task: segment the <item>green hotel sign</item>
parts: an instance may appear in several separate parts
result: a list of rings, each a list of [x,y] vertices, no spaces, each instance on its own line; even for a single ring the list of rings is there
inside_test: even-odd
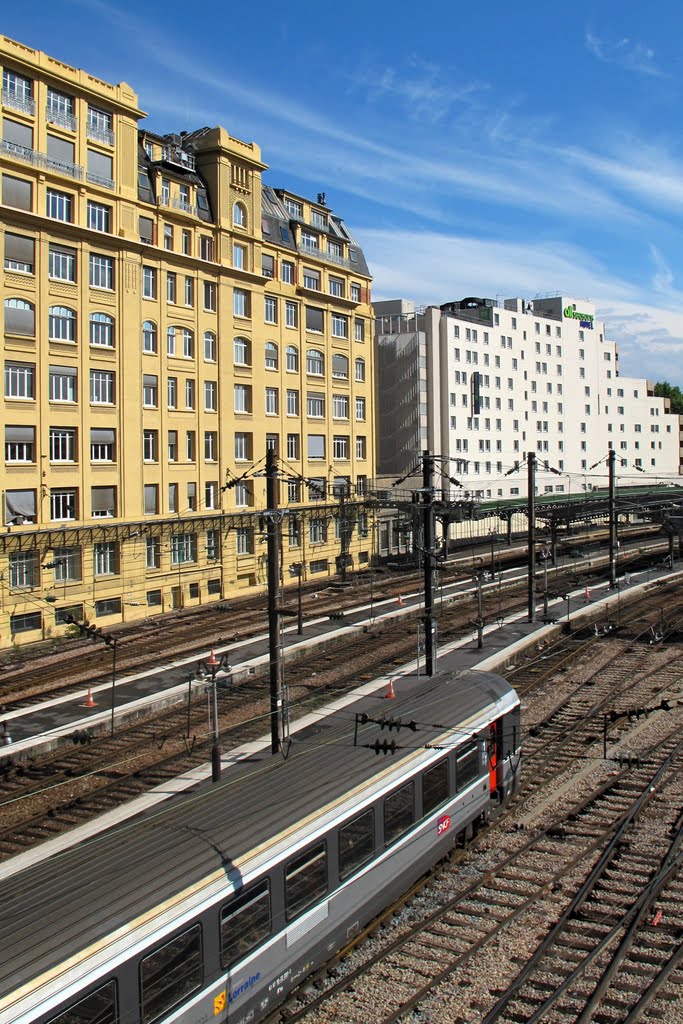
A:
[[[581,321],[581,326],[592,328],[595,319],[593,315],[583,312],[575,310],[572,306],[565,307],[563,312],[565,317]]]

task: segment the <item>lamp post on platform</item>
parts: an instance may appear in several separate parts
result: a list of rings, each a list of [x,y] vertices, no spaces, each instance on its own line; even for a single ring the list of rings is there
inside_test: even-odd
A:
[[[212,715],[213,737],[211,754],[212,776],[212,782],[220,782],[221,770],[221,755],[219,741],[217,686],[216,673],[222,669],[227,672],[232,671],[229,663],[227,654],[223,655],[220,660],[216,658],[213,647],[206,662],[200,661],[197,668],[197,677],[203,679],[210,678],[212,701]]]

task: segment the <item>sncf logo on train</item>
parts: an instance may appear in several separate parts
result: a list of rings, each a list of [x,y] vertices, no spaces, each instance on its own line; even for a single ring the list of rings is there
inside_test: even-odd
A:
[[[450,829],[451,819],[449,815],[445,815],[438,819],[437,828],[437,835],[442,835]]]

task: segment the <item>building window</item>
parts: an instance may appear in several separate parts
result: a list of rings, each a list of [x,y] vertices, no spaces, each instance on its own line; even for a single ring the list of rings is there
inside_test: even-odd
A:
[[[250,318],[250,293],[243,289],[235,288],[233,292],[234,308],[234,315],[240,317]]]
[[[213,381],[205,381],[204,386],[204,404],[205,410],[214,412],[217,411],[217,382]]]
[[[348,380],[349,374],[349,361],[346,356],[338,353],[333,354],[332,378]]]
[[[318,235],[312,232],[302,230],[301,235],[301,247],[310,251],[318,251]]]
[[[332,337],[347,338],[348,336],[348,317],[344,315],[335,313],[333,312],[331,317],[332,323]]]
[[[146,320],[142,326],[142,349],[145,354],[156,354],[157,350],[157,328],[154,322]]]
[[[277,415],[279,412],[279,389],[268,387],[265,390],[265,411],[267,415]]]
[[[236,202],[233,207],[233,225],[238,227],[245,228],[247,223],[245,208],[241,202]]]
[[[252,528],[248,527],[239,527],[236,531],[236,551],[237,555],[249,555],[253,554],[254,546],[254,532]]]
[[[74,311],[65,307],[52,306],[49,310],[49,316],[48,320],[49,330],[49,340],[58,341],[73,343],[76,341],[76,315]]]
[[[77,519],[76,496],[76,491],[72,489],[53,489],[50,493],[50,517],[52,521],[71,521]]]
[[[115,431],[112,429],[105,429],[91,428],[90,435],[90,457],[92,462],[105,462],[110,463],[115,461],[116,450],[115,441]]]
[[[303,217],[303,207],[301,203],[288,197],[284,197],[284,203],[285,207],[292,218],[301,220]]]
[[[356,458],[360,460],[365,460],[367,456],[366,436],[357,436],[356,441]]]
[[[194,333],[188,328],[182,328],[182,354],[184,358],[194,359]]]
[[[352,282],[351,286],[350,295],[353,302],[359,303],[361,300],[361,287],[359,283]]]
[[[90,370],[90,401],[94,404],[114,404],[115,390],[115,374],[111,371]]]
[[[308,375],[324,376],[324,356],[321,351],[313,349],[308,349],[306,356],[306,371]]]
[[[321,518],[310,519],[309,528],[309,540],[311,544],[320,543],[325,543],[327,536],[327,527],[326,520]]]
[[[113,121],[112,116],[109,112],[103,110],[92,106],[88,106],[87,121],[87,131],[88,137],[109,145],[114,145],[114,138],[112,128]]]
[[[320,291],[320,272],[317,270],[308,268],[304,268],[303,273],[303,286],[309,290]]]
[[[116,575],[118,572],[118,545],[114,542],[101,542],[93,544],[93,554],[94,572],[95,576]]]
[[[11,552],[9,556],[9,583],[10,589],[30,589],[38,586],[40,581],[40,564],[37,550]]]
[[[35,366],[30,364],[5,362],[5,398],[32,400],[35,398]]]
[[[90,272],[90,286],[110,290],[114,288],[114,273],[113,258],[107,256],[91,253],[89,262]]]
[[[75,429],[67,428],[50,428],[49,443],[49,456],[51,462],[75,462],[77,453],[76,438],[76,433]]]
[[[325,435],[308,434],[308,458],[311,460],[321,460],[325,458]]]
[[[204,310],[215,312],[216,310],[216,283],[205,281],[203,286],[204,296]]]
[[[288,389],[287,392],[287,416],[299,416],[299,391]]]
[[[274,297],[266,295],[264,299],[264,319],[266,323],[277,324],[277,299]]]
[[[355,318],[354,323],[354,338],[356,342],[364,342],[365,338],[364,321],[359,318]]]
[[[344,297],[344,280],[342,279],[330,276],[329,279],[329,294],[335,297]]]
[[[158,432],[155,430],[143,430],[143,460],[146,462],[158,462]]]
[[[7,334],[35,337],[35,310],[32,304],[22,299],[16,298],[9,298],[4,300],[4,329]]]
[[[148,408],[156,408],[158,404],[158,376],[150,374],[143,374],[143,405]]]
[[[307,395],[307,413],[308,417],[317,418],[324,418],[325,412],[325,398],[324,394],[318,393],[313,393],[309,392]]]
[[[216,344],[216,337],[214,333],[210,331],[206,331],[204,334],[204,360],[207,362],[216,362],[217,355]]]
[[[185,401],[186,409],[191,410],[195,410],[195,380],[191,378],[187,378],[185,382]]]
[[[241,432],[236,432],[234,437],[235,443],[235,459],[238,461],[252,461],[252,437],[251,433]]]
[[[358,382],[365,382],[365,360],[361,358],[357,358],[355,361],[355,380]]]
[[[188,534],[177,534],[171,536],[171,564],[176,565],[187,563],[196,562],[197,556],[197,551],[196,534],[192,533]]]
[[[46,216],[52,219],[71,223],[73,219],[73,195],[48,188],[46,194]]]
[[[169,409],[176,409],[178,400],[177,377],[169,377],[167,381],[167,404]]]
[[[177,276],[175,272],[167,272],[166,284],[167,282],[166,296],[167,302],[171,304],[175,304],[177,300]]]
[[[289,301],[285,301],[285,314],[286,312],[285,323],[286,327],[291,328],[298,328],[298,307],[297,303]]]
[[[298,372],[299,368],[299,354],[298,349],[294,346],[289,345],[286,349],[286,369],[290,372]]]
[[[143,298],[156,299],[157,295],[157,272],[155,268],[143,266]]]
[[[204,434],[204,456],[205,462],[216,462],[218,457],[217,453],[218,449],[217,444],[217,433],[212,431],[206,431]]]
[[[338,419],[343,419],[348,420],[349,416],[349,398],[345,395],[333,395],[333,418]]]
[[[299,434],[287,434],[287,458],[292,461],[298,461],[300,458],[300,438]]]
[[[291,261],[283,260],[281,264],[281,279],[283,283],[294,284],[294,265]]]
[[[31,426],[16,426],[6,425],[5,430],[5,462],[10,463],[35,463],[35,428]]]
[[[194,279],[190,276],[185,276],[184,285],[184,301],[186,306],[194,306]]]
[[[345,436],[334,436],[333,441],[333,458],[336,460],[348,460],[349,456],[349,439]]]
[[[265,365],[266,369],[277,370],[278,368],[278,346],[273,342],[266,342],[265,347]]]
[[[365,421],[366,417],[366,399],[363,397],[357,397],[355,401],[355,412],[357,421]]]
[[[51,366],[49,370],[49,400],[52,402],[64,402],[75,403],[77,400],[77,380],[76,369],[69,367],[65,367]]]
[[[213,261],[214,257],[214,245],[212,237],[202,235],[200,238],[200,259],[207,261]]]
[[[48,276],[52,279],[72,282],[76,282],[76,250],[50,245],[48,256]],[[28,272],[32,273],[33,266]],[[4,265],[7,267],[7,258]],[[7,269],[16,269],[11,266]]]
[[[246,247],[240,244],[234,243],[233,246],[233,266],[237,269],[245,269],[246,265]]]
[[[252,390],[250,385],[234,384],[234,412],[251,413],[252,409],[251,395]]]
[[[251,348],[250,343],[247,338],[237,337],[234,340],[234,365],[247,366],[251,366]]]
[[[146,569],[158,569],[160,566],[160,540],[156,537],[146,537]]]
[[[114,322],[112,317],[102,312],[95,312],[90,314],[90,344],[93,346],[111,348],[114,346]]]

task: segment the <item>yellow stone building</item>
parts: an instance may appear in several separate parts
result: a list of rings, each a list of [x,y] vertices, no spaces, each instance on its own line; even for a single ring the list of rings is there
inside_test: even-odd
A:
[[[263,524],[265,449],[277,450],[280,481],[283,581],[321,576],[368,563],[371,532],[363,496],[374,472],[372,320],[369,271],[359,244],[319,194],[316,202],[263,184],[261,150],[218,127],[163,137],[144,130],[137,96],[127,84],[111,85],[0,35],[2,78],[2,136],[0,142],[0,218],[3,252],[4,451],[0,564],[0,647],[61,633],[64,612],[107,625],[222,599],[243,588],[265,586],[266,566]]]

